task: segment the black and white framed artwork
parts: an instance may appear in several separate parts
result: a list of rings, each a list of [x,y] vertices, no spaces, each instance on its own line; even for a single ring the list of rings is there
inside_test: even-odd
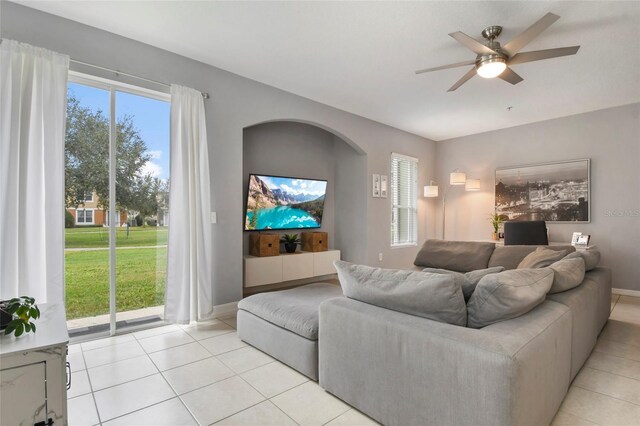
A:
[[[549,222],[590,222],[590,159],[581,159],[542,164],[497,168],[495,176],[495,210],[504,220],[517,221],[543,220]]]

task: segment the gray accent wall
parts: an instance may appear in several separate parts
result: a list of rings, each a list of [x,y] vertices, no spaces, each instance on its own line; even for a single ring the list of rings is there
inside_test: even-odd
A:
[[[249,173],[314,179],[327,181],[327,189],[321,228],[317,230],[327,232],[330,249],[335,247],[334,235],[335,223],[335,181],[334,135],[324,130],[314,126],[302,123],[286,122],[271,122],[250,127],[244,130],[243,147],[243,179],[244,199],[246,199]],[[248,238],[249,232],[245,232],[244,243],[244,253],[248,255]],[[278,233],[297,233],[301,231],[278,231]]]
[[[602,250],[602,263],[613,268],[613,287],[640,291],[640,104],[628,105],[439,142],[437,146],[437,160],[440,182],[448,184],[448,174],[456,168],[467,172],[467,176],[481,179],[481,192],[466,192],[461,187],[452,187],[447,197],[446,239],[469,240],[482,240],[490,238],[492,230],[487,218],[494,209],[494,172],[497,167],[512,166],[585,158],[591,158],[591,222],[582,224],[549,224],[550,241],[569,242],[573,231],[591,234],[593,243]],[[437,236],[441,235],[441,211],[437,210]]]
[[[73,59],[122,71],[154,80],[188,86],[210,93],[211,99],[205,101],[212,183],[212,210],[216,211],[218,223],[212,226],[213,244],[213,292],[215,305],[239,301],[242,295],[243,217],[244,210],[243,187],[243,129],[258,124],[273,121],[296,121],[314,125],[328,131],[346,142],[362,155],[352,164],[346,156],[335,164],[335,173],[339,176],[361,176],[350,184],[358,193],[350,202],[350,217],[359,216],[359,226],[354,228],[335,222],[334,227],[335,246],[346,244],[343,249],[349,258],[369,264],[390,267],[409,267],[417,251],[417,247],[390,249],[390,199],[371,199],[370,177],[372,173],[389,174],[391,151],[419,158],[420,184],[435,174],[435,142],[281,90],[152,46],[13,3],[0,1],[0,36],[67,54]],[[419,197],[419,241],[433,235],[433,207]],[[140,82],[106,72],[103,77],[135,84]],[[378,253],[383,253],[384,261],[378,262]]]

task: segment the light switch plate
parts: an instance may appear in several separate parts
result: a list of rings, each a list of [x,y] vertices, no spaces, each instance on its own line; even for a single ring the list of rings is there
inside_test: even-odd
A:
[[[210,212],[210,220],[212,224],[218,223],[217,222],[217,213],[215,212]]]

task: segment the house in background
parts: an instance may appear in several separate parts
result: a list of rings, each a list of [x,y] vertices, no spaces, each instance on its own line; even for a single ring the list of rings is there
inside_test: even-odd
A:
[[[108,210],[99,207],[100,203],[100,200],[95,190],[85,196],[85,201],[82,205],[75,208],[67,208],[66,210],[73,216],[74,220],[75,226],[94,226],[96,225],[109,226],[108,219]],[[128,215],[126,211],[118,211],[116,223],[116,227],[126,223],[128,219]]]

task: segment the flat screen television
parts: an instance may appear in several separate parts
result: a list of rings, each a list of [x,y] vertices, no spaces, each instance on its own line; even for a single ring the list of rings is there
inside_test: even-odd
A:
[[[250,174],[249,178],[246,204],[244,230],[248,231],[259,230],[283,230],[320,228],[321,226],[326,193],[327,181],[290,177]]]

